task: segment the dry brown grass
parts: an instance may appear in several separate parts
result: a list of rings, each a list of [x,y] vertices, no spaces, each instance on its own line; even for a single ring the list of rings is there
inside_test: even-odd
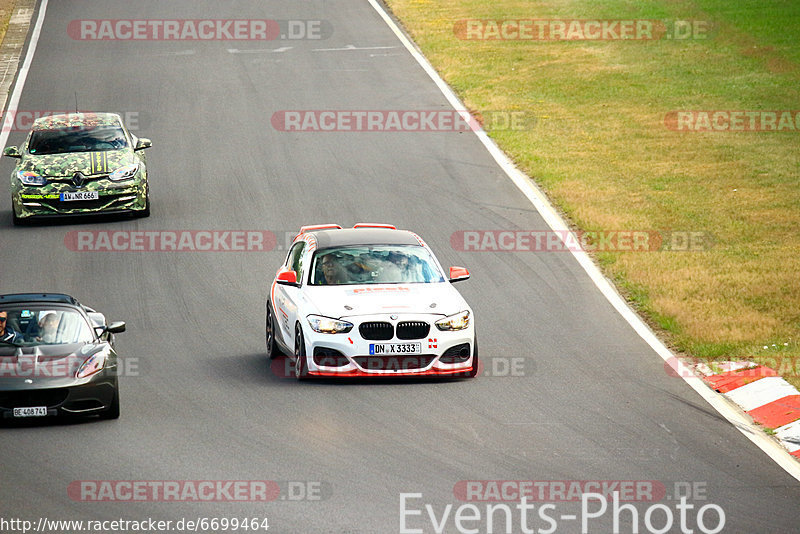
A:
[[[5,35],[8,24],[10,17],[13,12],[14,7],[16,3],[16,0],[0,0],[0,43]]]
[[[524,0],[389,0],[389,4],[436,67],[472,110],[522,109],[531,111],[540,119],[532,130],[491,132],[494,138],[529,176],[533,177],[577,226],[589,230],[678,230],[711,232],[715,246],[703,252],[604,253],[598,260],[609,275],[677,349],[702,357],[758,358],[773,343],[800,360],[800,231],[800,132],[676,132],[664,127],[664,116],[672,110],[796,110],[800,95],[795,57],[758,41],[763,37],[739,29],[738,21],[714,15],[721,23],[713,40],[686,42],[512,42],[459,40],[453,33],[453,23],[462,18],[593,18],[582,5],[566,1],[541,2],[534,6]],[[630,3],[607,2],[598,18],[701,18],[705,15],[694,2],[646,3],[659,14],[629,13]]]

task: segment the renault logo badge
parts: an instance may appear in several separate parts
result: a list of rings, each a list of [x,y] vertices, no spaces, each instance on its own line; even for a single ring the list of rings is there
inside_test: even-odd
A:
[[[73,184],[77,187],[79,187],[83,185],[85,180],[85,176],[80,172],[76,172],[73,176]]]

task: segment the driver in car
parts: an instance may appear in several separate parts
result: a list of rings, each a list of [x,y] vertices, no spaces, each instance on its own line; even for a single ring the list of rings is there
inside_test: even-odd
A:
[[[13,330],[8,324],[8,312],[5,310],[0,310],[0,342],[12,344],[15,344],[23,341],[23,336],[19,333]]]
[[[332,254],[327,254],[322,258],[321,263],[324,280],[324,283],[328,285],[337,285],[347,283],[349,278],[346,273],[341,264],[341,260]]]

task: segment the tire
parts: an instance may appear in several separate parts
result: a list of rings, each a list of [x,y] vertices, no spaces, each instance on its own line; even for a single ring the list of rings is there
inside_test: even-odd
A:
[[[118,419],[120,416],[119,393],[118,386],[115,390],[113,398],[110,407],[105,411],[101,413],[100,417],[103,419],[110,419],[108,420]]]
[[[12,202],[12,222],[14,226],[22,226],[23,222],[21,218],[17,216],[17,215]]]
[[[277,357],[280,353],[275,336],[275,330],[274,317],[272,311],[272,304],[267,300],[266,309],[265,336],[267,357],[271,360]]]
[[[151,212],[151,207],[150,209],[151,204],[149,196],[149,189],[148,192],[146,196],[146,201],[144,210],[140,213],[140,218],[146,218],[150,216]]]
[[[465,376],[468,378],[473,378],[477,375],[479,368],[478,345],[477,340],[477,336],[475,336],[473,346],[473,362],[472,366]]]
[[[304,340],[301,327],[297,324],[296,328],[294,353],[295,359],[295,377],[300,381],[309,379]]]

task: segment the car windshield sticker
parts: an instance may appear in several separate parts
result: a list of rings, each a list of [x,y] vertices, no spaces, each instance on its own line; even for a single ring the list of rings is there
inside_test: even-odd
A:
[[[366,287],[349,289],[345,291],[346,294],[351,295],[362,295],[379,293],[378,294],[396,293],[401,294],[408,294],[412,292],[412,288],[404,286],[391,286],[389,287]]]

